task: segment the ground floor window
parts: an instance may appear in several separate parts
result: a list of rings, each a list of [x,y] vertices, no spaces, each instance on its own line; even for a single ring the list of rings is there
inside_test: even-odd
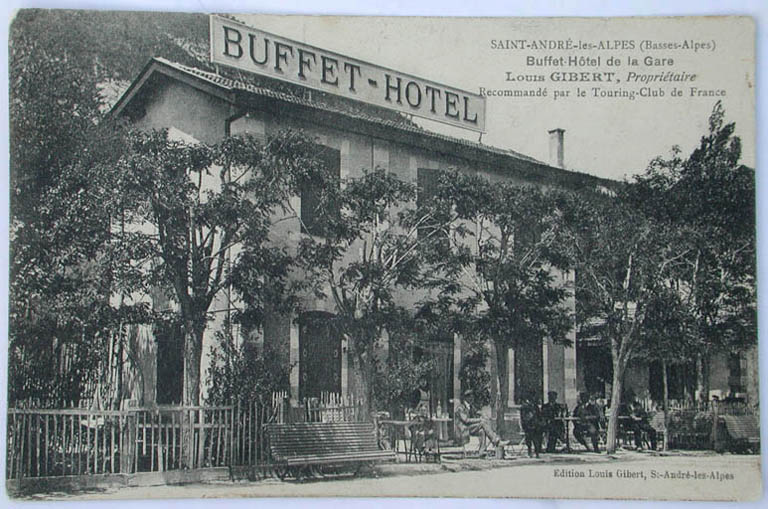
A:
[[[334,316],[324,312],[310,312],[301,315],[299,322],[299,399],[315,397],[319,398],[323,392],[341,393],[341,335],[334,326],[333,320]]]
[[[157,346],[156,385],[156,403],[161,404],[173,404],[182,402],[183,374],[183,338],[181,327],[176,324],[160,323],[155,326],[155,337]]]
[[[532,342],[523,342],[518,345],[515,352],[515,364],[514,368],[515,382],[514,400],[515,404],[522,404],[525,399],[542,400],[543,392],[543,365],[542,344],[533,340]]]
[[[668,398],[674,400],[690,399],[694,393],[696,384],[696,369],[693,363],[683,363],[679,364],[671,364],[667,366]],[[655,361],[649,363],[648,367],[649,371],[648,375],[650,397],[655,401],[663,401],[663,374],[661,362]]]
[[[582,377],[583,383],[579,389],[600,398],[610,398],[610,386],[612,382],[613,369],[610,348],[602,345],[588,343],[586,344],[578,344],[576,353],[578,369]]]

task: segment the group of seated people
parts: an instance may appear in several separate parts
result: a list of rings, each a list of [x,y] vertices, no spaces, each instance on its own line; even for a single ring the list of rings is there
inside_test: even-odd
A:
[[[550,390],[547,403],[540,406],[534,398],[525,398],[520,408],[521,424],[529,456],[539,457],[546,436],[546,452],[555,453],[558,442],[565,443],[566,419],[569,415],[567,407],[557,401],[558,393]],[[570,415],[573,425],[573,437],[587,449],[599,453],[599,442],[607,427],[606,409],[595,396],[582,392],[579,396],[579,400]],[[619,430],[633,435],[636,448],[641,450],[643,443],[643,437],[647,437],[652,451],[657,448],[657,432],[650,424],[650,416],[639,401],[633,399],[628,403],[623,403],[619,408]],[[457,423],[460,439],[467,443],[470,434],[477,434],[480,438],[480,450],[485,450],[487,437],[494,446],[505,445],[485,419],[470,417],[471,406],[464,400],[457,410]]]

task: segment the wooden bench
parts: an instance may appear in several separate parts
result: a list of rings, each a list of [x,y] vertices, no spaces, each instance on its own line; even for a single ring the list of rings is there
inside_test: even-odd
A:
[[[269,424],[267,428],[270,452],[279,478],[284,479],[290,471],[297,479],[313,467],[326,466],[341,466],[347,464],[356,464],[358,468],[363,464],[386,461],[395,461],[395,451],[379,449],[373,423],[359,422],[336,422],[332,423],[313,423]]]
[[[753,453],[759,452],[760,446],[760,440],[759,419],[757,415],[720,415],[718,424],[719,428],[716,439],[715,448],[719,452],[726,450],[734,452],[744,452],[749,451]]]

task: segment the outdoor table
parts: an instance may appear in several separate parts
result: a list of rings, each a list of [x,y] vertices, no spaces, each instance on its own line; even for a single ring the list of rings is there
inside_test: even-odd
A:
[[[436,435],[438,440],[447,440],[448,436],[448,423],[452,422],[452,419],[448,417],[435,417],[430,420],[433,424]]]
[[[392,441],[392,447],[396,454],[400,454],[400,449],[399,445],[402,440],[403,446],[403,452],[408,462],[410,455],[410,445],[412,441],[412,434],[410,434],[411,440],[409,441],[405,430],[418,422],[417,421],[399,420],[380,420],[378,424],[389,427],[389,434]]]
[[[389,427],[392,446],[396,454],[400,453],[400,443],[402,440],[403,448],[403,454],[405,454],[406,462],[410,461],[411,454],[414,453],[413,449],[413,432],[410,428],[414,426],[422,426],[435,432],[435,441],[438,458],[440,454],[440,433],[439,426],[443,423],[451,422],[449,418],[434,418],[421,421],[417,420],[380,420],[379,424]],[[411,433],[406,433],[407,428]]]

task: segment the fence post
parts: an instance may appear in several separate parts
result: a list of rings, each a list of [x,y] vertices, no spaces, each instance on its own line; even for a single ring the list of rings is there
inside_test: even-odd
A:
[[[124,402],[124,408],[121,414],[121,428],[120,433],[122,446],[120,452],[120,473],[132,473],[136,458],[136,422],[137,416],[135,410],[130,409],[130,399]]]
[[[235,435],[236,425],[239,421],[240,400],[239,399],[232,403],[230,426],[230,430],[228,439],[229,445],[229,456],[230,466],[234,466],[238,460],[237,455],[238,451],[237,447],[237,443]]]
[[[205,425],[205,413],[202,407],[198,410],[199,416],[199,431],[197,465],[198,468],[202,468],[205,464],[205,442],[206,438]]]
[[[719,402],[714,401],[711,403],[712,411],[712,449],[717,451],[718,441],[718,432],[719,410]]]

